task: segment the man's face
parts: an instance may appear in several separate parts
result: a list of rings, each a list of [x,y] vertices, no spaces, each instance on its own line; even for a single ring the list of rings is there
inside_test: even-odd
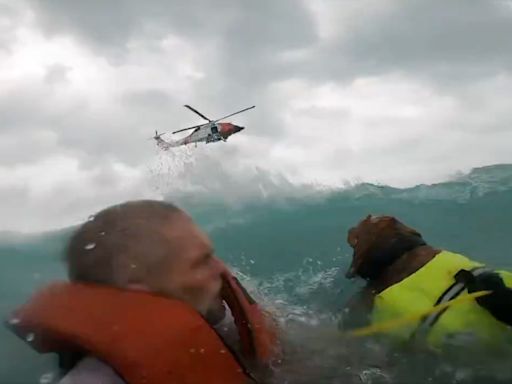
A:
[[[189,217],[184,214],[178,214],[163,229],[169,245],[169,261],[163,264],[161,278],[158,284],[161,291],[169,296],[183,301],[191,305],[203,315],[209,317],[221,317],[223,313],[223,307],[220,292],[222,284],[221,273],[223,269],[222,263],[216,257],[211,243],[207,236],[199,229]]]

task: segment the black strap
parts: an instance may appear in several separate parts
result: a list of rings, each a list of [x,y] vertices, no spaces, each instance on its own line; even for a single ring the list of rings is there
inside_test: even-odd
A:
[[[418,326],[411,336],[411,339],[415,338],[419,336],[426,336],[430,330],[437,322],[440,318],[450,307],[446,307],[441,310],[433,313],[422,318]],[[448,302],[458,297],[466,288],[465,284],[462,282],[456,281],[444,291],[437,300],[434,306]],[[475,277],[485,273],[492,271],[485,267],[476,267],[470,271]]]

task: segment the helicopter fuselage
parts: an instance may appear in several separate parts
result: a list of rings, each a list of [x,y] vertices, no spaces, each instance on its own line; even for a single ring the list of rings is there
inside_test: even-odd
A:
[[[245,127],[238,126],[231,123],[207,123],[202,126],[196,129],[189,135],[184,138],[177,141],[180,145],[184,145],[188,144],[201,142],[210,143],[220,141],[225,141],[230,136],[243,130]]]

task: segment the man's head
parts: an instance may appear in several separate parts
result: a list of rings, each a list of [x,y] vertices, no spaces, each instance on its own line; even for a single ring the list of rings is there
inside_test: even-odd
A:
[[[392,216],[375,216],[369,215],[355,227],[351,228],[348,232],[347,241],[354,251],[353,255],[353,259],[346,276],[350,278],[358,276],[368,280],[375,280],[381,275],[384,270],[405,253],[419,246],[426,244],[422,238],[421,234],[415,230],[405,225]]]
[[[143,200],[128,202],[107,208],[94,215],[77,230],[70,240],[66,254],[70,281],[104,284],[124,289],[146,290],[186,302],[208,317],[212,312],[218,312],[222,310],[220,291],[222,283],[221,276],[223,265],[215,256],[210,240],[195,224],[187,214],[172,204],[158,201]]]

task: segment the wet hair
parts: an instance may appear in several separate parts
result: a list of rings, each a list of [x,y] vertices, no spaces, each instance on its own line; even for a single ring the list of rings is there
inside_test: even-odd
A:
[[[123,203],[109,207],[92,216],[76,230],[70,239],[65,254],[69,279],[74,282],[97,283],[121,287],[131,283],[144,283],[146,277],[159,272],[163,262],[169,258],[169,242],[166,238],[162,229],[170,224],[178,216],[184,217],[185,213],[173,204],[167,202],[152,200],[137,200]]]

